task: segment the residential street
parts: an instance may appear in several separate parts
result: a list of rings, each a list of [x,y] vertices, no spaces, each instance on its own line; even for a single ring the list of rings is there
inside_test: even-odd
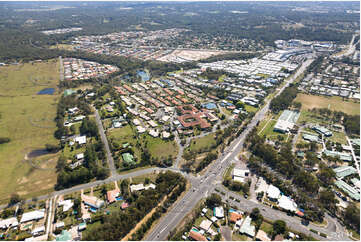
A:
[[[104,145],[104,147],[106,151],[106,155],[111,177],[112,177],[117,174],[116,168],[114,164],[114,162],[109,146],[107,138],[104,132],[104,130],[100,116],[97,109],[95,111],[95,115],[96,121],[100,135],[102,141]]]

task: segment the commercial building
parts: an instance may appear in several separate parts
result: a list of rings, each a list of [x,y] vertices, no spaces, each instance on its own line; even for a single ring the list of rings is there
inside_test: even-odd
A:
[[[358,201],[360,200],[360,193],[355,189],[345,182],[341,180],[337,180],[335,183],[336,186],[344,192],[350,197],[355,200]]]
[[[336,151],[324,150],[324,152],[323,153],[327,156],[334,157],[338,157],[341,159],[339,160],[350,162],[353,160],[352,155],[347,153],[338,152]]]
[[[298,112],[288,110],[284,110],[280,117],[278,118],[277,122],[274,127],[274,131],[280,132],[283,133],[290,132],[288,131],[292,130],[298,119],[300,115],[300,113]]]
[[[315,126],[311,128],[320,134],[324,135],[324,136],[328,137],[332,136],[332,132],[326,128],[325,127],[316,125],[317,126]]]
[[[282,195],[278,201],[278,206],[283,209],[289,211],[296,212],[297,210],[297,204],[292,200],[288,197],[283,195]]]
[[[332,170],[335,172],[337,178],[340,179],[341,179],[348,176],[353,174],[357,174],[357,170],[354,167],[350,166],[340,166],[342,167],[338,167]]]

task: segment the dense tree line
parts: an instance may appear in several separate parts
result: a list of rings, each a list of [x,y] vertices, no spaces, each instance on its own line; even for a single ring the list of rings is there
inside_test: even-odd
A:
[[[344,117],[343,124],[347,133],[350,134],[360,135],[360,115],[344,115]]]
[[[270,110],[275,113],[277,113],[288,108],[292,103],[292,101],[296,98],[298,91],[296,86],[290,86],[286,88],[285,88],[283,92],[279,95],[271,100],[270,105]]]
[[[357,231],[359,234],[360,232],[360,210],[355,203],[349,203],[349,204],[344,213],[344,220],[346,223],[346,225]]]
[[[257,53],[249,53],[237,52],[235,53],[229,53],[212,56],[208,58],[200,60],[199,62],[204,63],[215,62],[225,60],[241,60],[250,59],[259,56],[259,54]]]
[[[253,129],[247,137],[246,142],[253,155],[249,161],[249,168],[254,172],[262,176],[268,181],[278,187],[286,195],[291,195],[299,206],[305,210],[305,217],[311,220],[322,221],[324,214],[323,208],[328,209],[335,205],[336,200],[331,200],[327,202],[322,197],[318,198],[317,194],[320,186],[319,181],[317,177],[305,171],[301,168],[297,158],[293,155],[290,144],[286,144],[282,145],[280,151],[278,152],[270,145],[265,143],[265,140],[257,135],[256,129]],[[325,174],[320,173],[320,175],[324,181],[329,182],[333,180],[329,176],[329,172],[325,170]],[[268,170],[269,169],[262,164],[265,163],[281,175],[279,176]],[[334,213],[337,211],[332,211],[330,212]]]
[[[135,193],[134,193],[127,199],[132,201],[131,205],[125,210],[114,211],[109,215],[100,214],[100,221],[102,223],[97,226],[88,229],[84,237],[84,240],[120,240],[129,233],[142,218],[148,213],[167,195],[174,191],[170,198],[169,203],[175,200],[185,188],[186,184],[186,180],[179,174],[168,171],[167,172],[159,174],[155,181],[156,189],[150,189]],[[151,226],[151,221],[149,224],[142,227],[141,232],[137,232],[134,238],[142,237],[143,229],[146,230]],[[160,217],[165,211],[161,208],[154,214],[154,220]]]
[[[69,134],[69,128],[64,126],[64,116],[69,108],[71,108],[76,107],[80,109],[82,114],[88,115],[92,113],[90,106],[86,103],[84,99],[78,98],[77,99],[76,94],[73,94],[69,96],[62,96],[59,101],[57,107],[57,111],[55,119],[57,129],[54,134],[54,136],[58,139]]]
[[[84,164],[72,169],[67,165],[67,159],[63,156],[59,157],[57,164],[57,173],[58,171],[57,180],[57,184],[55,185],[55,189],[59,190],[70,187],[72,186],[89,182],[95,178],[101,180],[105,179],[109,175],[109,171],[102,162],[105,157],[105,155],[101,141],[99,141],[93,144],[89,144],[86,146],[86,150],[84,154]]]

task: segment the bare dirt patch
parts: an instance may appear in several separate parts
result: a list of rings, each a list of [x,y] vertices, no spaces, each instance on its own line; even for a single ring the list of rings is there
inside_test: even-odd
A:
[[[176,50],[171,53],[167,55],[157,59],[158,60],[167,62],[176,60],[193,61],[197,61],[203,59],[209,58],[209,57],[226,53],[228,52],[223,51],[218,51],[200,50]]]

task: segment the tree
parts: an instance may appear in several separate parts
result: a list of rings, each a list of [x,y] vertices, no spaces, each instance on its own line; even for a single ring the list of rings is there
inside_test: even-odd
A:
[[[286,222],[282,220],[276,220],[273,224],[273,229],[274,235],[280,234],[284,234],[286,230]]]
[[[21,202],[21,198],[20,197],[17,193],[13,193],[10,198],[10,200],[9,205],[13,205],[18,203]]]
[[[258,219],[261,214],[260,215],[260,211],[259,208],[255,207],[257,208],[253,208],[251,213],[250,214],[250,218],[251,216],[252,220],[254,220]]]
[[[323,206],[329,210],[333,213],[335,213],[337,209],[336,205],[338,202],[339,201],[335,198],[335,194],[330,190],[325,190],[321,191],[319,196],[319,200],[323,205]]]
[[[61,155],[58,159],[56,167],[57,172],[61,171],[65,168],[66,164],[66,160],[65,156]]]
[[[356,203],[350,203],[346,209],[344,216],[344,220],[347,224],[348,225],[353,228],[359,232],[360,232],[360,209],[354,204]]]
[[[214,241],[220,241],[222,237],[220,233],[219,233],[214,237]]]
[[[213,208],[221,205],[222,201],[221,197],[220,196],[220,195],[213,193],[208,197],[207,196],[206,203],[205,201],[206,205],[210,208]]]

